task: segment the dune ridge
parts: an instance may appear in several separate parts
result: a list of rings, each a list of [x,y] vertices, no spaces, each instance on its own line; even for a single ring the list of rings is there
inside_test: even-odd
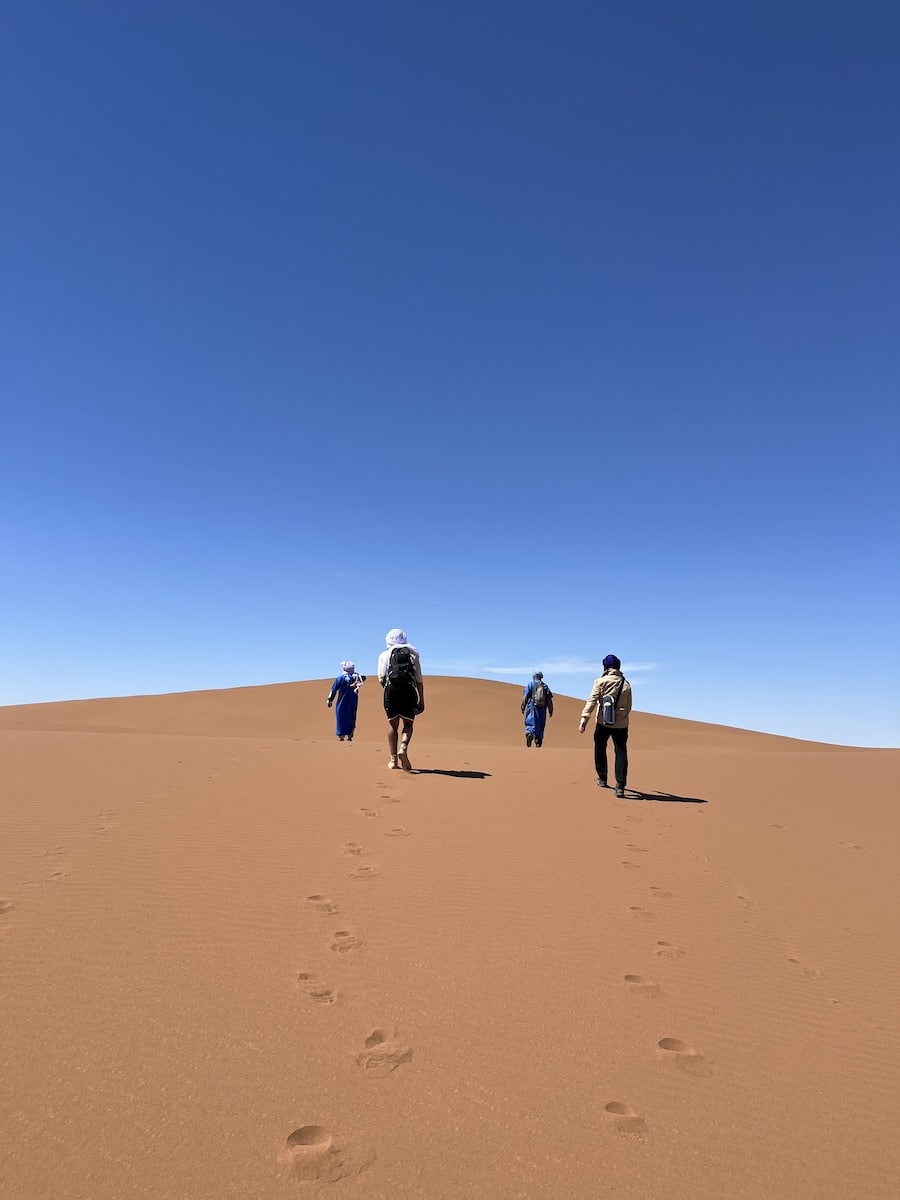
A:
[[[887,1200],[900,1194],[900,1154],[893,1133],[900,1111],[900,961],[895,902],[900,751],[845,748],[635,713],[627,799],[594,786],[590,736],[576,732],[582,700],[559,696],[542,750],[524,748],[516,686],[433,676],[411,751],[415,773],[389,772],[378,688],[365,685],[354,744],[336,743],[325,682],[0,708],[4,793],[0,831],[0,994],[4,1015],[0,1191],[11,1196],[111,1198],[332,1196],[462,1198],[720,1197]]]

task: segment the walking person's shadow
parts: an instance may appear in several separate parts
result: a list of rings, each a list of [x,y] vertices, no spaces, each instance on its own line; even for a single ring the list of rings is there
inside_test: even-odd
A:
[[[709,803],[706,799],[696,797],[684,796],[662,791],[645,792],[637,789],[625,788],[625,799],[632,799],[670,803],[701,804]]]
[[[414,769],[414,774],[432,774],[456,778],[473,779],[480,779],[491,778],[490,773],[480,771],[466,770],[453,770],[429,768]]]

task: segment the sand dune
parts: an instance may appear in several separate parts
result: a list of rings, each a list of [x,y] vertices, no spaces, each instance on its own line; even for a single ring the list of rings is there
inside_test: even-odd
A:
[[[524,748],[516,687],[434,677],[412,748],[415,774],[389,772],[378,688],[366,685],[355,743],[337,744],[322,681],[205,693],[0,708],[4,795],[0,823],[0,1001],[2,1005],[0,1194],[19,1199],[257,1200],[303,1195],[434,1200],[593,1200],[598,1197],[894,1200],[899,1194],[900,967],[896,878],[900,752],[826,746],[636,713],[632,725],[632,792],[624,801],[594,786],[589,737],[576,732],[581,701],[560,697],[542,750]]]

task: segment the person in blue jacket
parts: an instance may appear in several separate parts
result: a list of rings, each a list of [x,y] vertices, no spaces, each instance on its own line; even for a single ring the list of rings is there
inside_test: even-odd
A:
[[[533,744],[539,748],[543,741],[547,717],[553,715],[553,693],[543,681],[543,673],[539,671],[534,674],[531,682],[525,687],[520,710],[525,716],[525,734],[526,748]]]
[[[326,702],[330,709],[335,704],[336,734],[339,741],[352,741],[356,726],[358,706],[358,693],[366,677],[356,673],[354,662],[344,660],[341,664],[342,674],[335,679]]]

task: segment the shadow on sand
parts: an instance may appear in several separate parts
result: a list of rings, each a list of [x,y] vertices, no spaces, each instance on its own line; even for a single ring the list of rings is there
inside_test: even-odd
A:
[[[626,799],[634,799],[670,803],[705,804],[709,802],[702,798],[683,796],[665,792],[643,792],[636,789],[626,789]]]
[[[480,771],[466,770],[423,769],[414,768],[413,774],[432,774],[456,778],[473,779],[482,779],[491,777],[489,773]]]

